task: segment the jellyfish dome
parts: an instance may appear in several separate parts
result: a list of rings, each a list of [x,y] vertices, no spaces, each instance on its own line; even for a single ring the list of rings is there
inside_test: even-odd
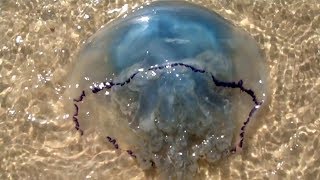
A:
[[[136,159],[138,165],[145,170],[154,169],[159,176],[181,179],[191,178],[197,171],[201,162],[212,164],[226,156],[241,149],[244,141],[247,124],[252,123],[256,113],[266,99],[267,81],[266,63],[255,41],[245,32],[235,26],[216,13],[199,6],[185,2],[160,1],[151,3],[107,24],[89,39],[81,50],[73,68],[69,81],[68,95],[74,99],[75,112],[73,118],[76,128],[83,136],[93,131],[97,132],[117,150],[127,152],[129,157]]]

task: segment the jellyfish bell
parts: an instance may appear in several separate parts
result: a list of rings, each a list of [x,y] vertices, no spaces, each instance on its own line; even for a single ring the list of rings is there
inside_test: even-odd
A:
[[[118,150],[126,152],[137,161],[139,166],[143,169],[156,169],[158,174],[183,179],[197,172],[199,160],[214,163],[231,153],[242,148],[246,128],[266,99],[267,89],[267,74],[266,63],[255,41],[245,32],[233,25],[216,13],[199,6],[185,2],[175,2],[162,1],[151,3],[106,25],[90,38],[81,50],[71,73],[67,93],[73,100],[74,113],[72,118],[78,131],[85,136],[87,132],[96,131]]]

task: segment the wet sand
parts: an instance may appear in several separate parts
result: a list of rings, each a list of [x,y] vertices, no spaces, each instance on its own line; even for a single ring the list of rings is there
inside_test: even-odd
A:
[[[99,29],[104,24],[133,8],[141,6],[142,1],[90,0],[83,1],[67,0],[63,1],[51,0],[36,1],[14,0],[0,0],[0,103],[0,179],[147,179],[146,175],[127,154],[116,151],[96,133],[91,133],[84,138],[77,133],[61,98],[65,89],[64,82],[83,42]],[[240,0],[236,1],[203,0],[194,2],[215,11],[242,28],[252,35],[259,44],[265,55],[270,69],[270,96],[268,104],[252,126],[246,138],[244,150],[240,154],[233,156],[214,166],[201,169],[200,179],[320,179],[320,141],[320,37],[320,2],[316,0],[309,0],[302,2],[298,0],[286,1],[277,0],[269,1]]]

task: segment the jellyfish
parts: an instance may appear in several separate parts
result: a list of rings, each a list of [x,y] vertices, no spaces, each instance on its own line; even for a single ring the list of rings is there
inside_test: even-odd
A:
[[[191,3],[170,1],[158,1],[146,5],[107,24],[91,37],[87,41],[82,48],[70,74],[69,83],[67,94],[73,101],[74,110],[73,119],[76,129],[83,136],[91,132],[97,132],[116,150],[126,152],[128,156],[135,159],[139,167],[145,170],[154,170],[159,177],[181,179],[188,179],[198,172],[201,162],[213,164],[227,156],[241,150],[244,142],[247,125],[253,121],[266,100],[267,88],[267,73],[266,62],[257,44],[249,34],[234,25],[216,13],[203,7]]]

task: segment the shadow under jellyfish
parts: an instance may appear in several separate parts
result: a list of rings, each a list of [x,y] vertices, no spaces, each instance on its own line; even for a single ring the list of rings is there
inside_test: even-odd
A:
[[[77,130],[83,135],[92,131],[97,131],[116,149],[127,152],[131,157],[135,158],[140,167],[145,170],[154,169],[160,176],[184,179],[197,172],[200,161],[214,163],[229,154],[236,152],[242,148],[247,126],[253,119],[257,111],[266,99],[267,81],[266,61],[261,55],[258,47],[254,40],[246,33],[233,25],[217,14],[199,6],[184,2],[174,2],[162,1],[149,4],[106,25],[88,40],[79,54],[79,58],[76,62],[69,81],[68,96],[74,99],[75,112],[73,118]]]

